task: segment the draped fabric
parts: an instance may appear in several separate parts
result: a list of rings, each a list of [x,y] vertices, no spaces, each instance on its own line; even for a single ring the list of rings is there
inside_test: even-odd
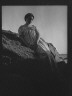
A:
[[[51,51],[46,42],[41,38],[40,39],[38,43],[37,52],[42,56],[40,57],[45,56],[49,57],[51,58],[49,59],[53,58],[52,53],[51,55]],[[51,56],[52,57],[50,57],[50,56]]]

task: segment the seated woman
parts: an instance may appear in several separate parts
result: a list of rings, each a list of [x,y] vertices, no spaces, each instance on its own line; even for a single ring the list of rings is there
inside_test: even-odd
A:
[[[36,50],[37,44],[40,36],[38,35],[40,35],[38,31],[34,25],[30,25],[34,18],[33,14],[31,13],[27,13],[29,14],[26,14],[24,18],[26,23],[25,24],[20,26],[18,30],[19,36],[23,41],[26,46],[34,50]]]
[[[29,14],[26,14],[24,18],[26,23],[25,24],[20,26],[18,30],[19,36],[22,40],[26,46],[32,49],[38,54],[39,54],[39,58],[41,55],[41,59],[43,56],[43,58],[47,56],[50,57],[47,55],[51,55],[50,54],[48,46],[46,49],[46,47],[45,40],[44,42],[41,38],[40,40],[40,35],[38,31],[34,25],[31,25],[31,24],[34,19],[34,15],[31,13],[27,13]]]
[[[25,45],[26,46],[30,48],[35,51],[36,55],[38,56],[39,54],[39,58],[41,55],[41,59],[43,56],[43,58],[47,56],[46,52],[46,48],[44,44],[43,40],[40,39],[40,35],[38,31],[34,25],[31,25],[31,24],[34,19],[34,15],[31,13],[27,13],[29,14],[26,14],[24,18],[26,23],[25,24],[20,26],[18,30],[19,36],[24,43]]]
[[[34,50],[37,56],[41,57],[39,58],[43,58],[47,57],[48,58],[50,62],[54,62],[54,59],[50,52],[48,46],[46,49],[46,44],[45,43],[40,37],[40,35],[38,31],[34,25],[30,25],[31,23],[34,19],[34,17],[32,13],[27,13],[29,14],[26,14],[24,18],[26,23],[25,24],[20,26],[18,30],[19,36],[21,38],[25,45],[26,46]]]

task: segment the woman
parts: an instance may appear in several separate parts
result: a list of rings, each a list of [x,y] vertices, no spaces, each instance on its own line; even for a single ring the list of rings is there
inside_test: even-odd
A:
[[[43,41],[40,37],[40,35],[38,31],[34,25],[30,25],[34,19],[34,15],[31,13],[29,13],[25,15],[24,19],[26,23],[25,24],[20,26],[18,30],[19,36],[22,40],[26,46],[32,49],[38,54],[40,55],[38,56],[42,58],[43,56],[43,58],[47,56],[47,52],[49,54],[48,50],[49,51],[48,47],[47,49],[46,47],[45,44],[46,46],[45,41]],[[40,38],[40,39],[39,40],[39,38]]]
[[[48,47],[46,48],[46,44],[45,41],[40,38],[40,35],[38,31],[34,25],[30,25],[34,19],[34,17],[32,13],[29,13],[25,15],[24,19],[25,19],[25,21],[26,23],[24,25],[22,25],[19,27],[18,32],[19,33],[19,37],[21,38],[25,45],[30,48],[33,49],[38,57],[39,56],[40,58],[46,58],[46,57],[49,58],[49,60],[50,62],[54,62],[53,56],[51,54]],[[40,39],[39,39],[40,38]],[[52,60],[53,60],[53,61]]]
[[[40,35],[39,37],[39,32],[38,31],[34,25],[30,25],[34,19],[34,15],[31,13],[29,13],[25,15],[24,19],[26,23],[25,24],[20,26],[18,30],[19,36],[23,41],[26,46],[34,50],[36,50],[37,45]]]
[[[44,44],[43,45],[43,40],[40,39],[40,35],[38,31],[34,25],[31,25],[31,24],[34,19],[34,15],[31,13],[29,13],[25,15],[24,19],[26,23],[25,24],[20,26],[18,30],[19,36],[21,38],[25,45],[26,46],[34,50],[37,56],[40,55],[38,56],[42,58],[43,56],[43,58],[47,56],[46,53],[46,48]]]

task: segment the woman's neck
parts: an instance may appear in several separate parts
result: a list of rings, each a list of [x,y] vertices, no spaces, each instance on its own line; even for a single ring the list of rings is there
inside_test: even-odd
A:
[[[26,22],[25,26],[31,26],[31,24],[27,23]]]

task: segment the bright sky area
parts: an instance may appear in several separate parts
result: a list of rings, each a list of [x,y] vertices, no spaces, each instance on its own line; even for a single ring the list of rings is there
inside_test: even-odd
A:
[[[50,5],[46,6],[2,6],[2,29],[5,30],[10,30],[17,33],[18,31],[19,26],[23,25],[24,24],[25,24],[24,18],[25,14],[29,13],[33,13],[34,17],[35,17],[32,23],[32,25],[34,24],[38,30],[41,36],[46,42],[51,43],[56,47],[57,51],[61,54],[67,54],[67,6],[61,6],[63,5],[59,6],[61,5],[57,6],[58,5],[50,6],[52,5],[48,6]]]

